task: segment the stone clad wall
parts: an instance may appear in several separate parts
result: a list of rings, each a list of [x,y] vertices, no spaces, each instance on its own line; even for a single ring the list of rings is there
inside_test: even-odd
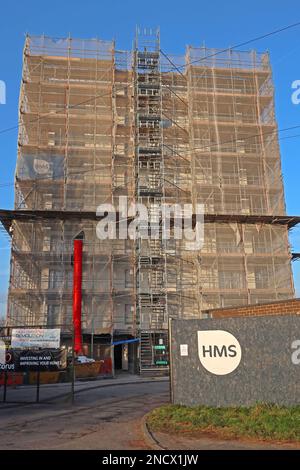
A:
[[[246,406],[260,402],[275,403],[283,405],[289,405],[300,404],[300,316],[294,315],[278,315],[274,316],[257,316],[240,318],[187,320],[171,320],[171,376],[173,392],[173,403],[186,405],[229,406],[239,405]],[[241,360],[236,369],[226,375],[216,375],[205,368],[199,358],[198,331],[203,332],[209,330],[221,330],[232,334],[240,344],[241,350]],[[188,355],[181,355],[186,352],[188,348]],[[292,359],[299,363],[293,363]]]

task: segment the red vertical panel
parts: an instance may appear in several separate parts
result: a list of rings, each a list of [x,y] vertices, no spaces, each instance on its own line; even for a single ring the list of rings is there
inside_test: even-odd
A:
[[[82,262],[83,240],[74,240],[74,260],[73,283],[73,314],[74,336],[74,349],[77,354],[82,351],[82,338],[81,319],[82,297]]]

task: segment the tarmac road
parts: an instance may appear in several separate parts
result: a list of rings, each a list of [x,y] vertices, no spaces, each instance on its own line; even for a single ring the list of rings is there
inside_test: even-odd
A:
[[[141,428],[141,417],[153,408],[169,401],[169,386],[167,381],[152,381],[154,382],[113,385],[95,387],[95,383],[89,384],[90,389],[77,395],[73,406],[68,403],[58,402],[51,404],[38,404],[22,406],[0,405],[0,449],[105,449],[113,450],[132,449],[150,449],[145,442]],[[55,387],[48,387],[53,395]],[[18,391],[14,391],[12,396],[15,397]]]

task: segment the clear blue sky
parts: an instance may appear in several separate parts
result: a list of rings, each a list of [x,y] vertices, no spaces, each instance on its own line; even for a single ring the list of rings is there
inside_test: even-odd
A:
[[[150,0],[148,9],[146,2],[134,0],[114,0],[110,1],[84,0],[53,0],[46,2],[34,0],[3,2],[0,8],[1,27],[0,32],[0,80],[5,80],[7,87],[7,105],[0,105],[0,130],[17,124],[18,97],[21,74],[22,54],[25,33],[63,37],[70,35],[74,37],[87,38],[116,39],[118,49],[130,49],[136,25],[153,27],[161,26],[161,47],[168,53],[183,53],[186,45],[202,45],[204,40],[207,47],[225,48],[287,25],[300,21],[299,5],[297,1],[252,0],[246,3],[239,0],[212,0],[211,2],[198,0]],[[291,101],[291,83],[295,80],[300,80],[300,27],[254,43],[250,46],[261,51],[269,49],[273,67],[276,95],[276,112],[279,128],[283,128],[300,124],[300,105],[293,105]],[[300,172],[300,137],[280,141],[287,207],[288,214],[300,214],[299,192]],[[17,132],[14,131],[0,135],[1,158],[0,163],[0,208],[13,208],[13,186],[2,186],[6,183],[11,184],[13,180],[16,155]],[[0,235],[0,314],[4,312],[4,305],[3,301],[7,287],[9,264],[8,241]],[[300,251],[300,229],[296,229],[290,238],[294,249]],[[294,265],[295,285],[300,296],[300,261]],[[300,130],[290,131],[290,135],[300,134]]]

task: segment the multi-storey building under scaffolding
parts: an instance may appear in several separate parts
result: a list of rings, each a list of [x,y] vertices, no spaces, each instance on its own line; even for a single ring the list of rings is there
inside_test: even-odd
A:
[[[134,342],[116,349],[115,366],[123,368],[166,371],[168,367],[167,330],[169,317],[191,318],[200,317],[203,310],[290,298],[294,296],[288,228],[293,225],[292,219],[286,216],[277,129],[274,113],[273,85],[268,53],[263,53],[188,47],[184,56],[170,56],[161,50],[159,31],[137,31],[134,51],[119,51],[112,41],[26,37],[20,101],[18,152],[15,182],[15,209],[10,231],[12,236],[11,269],[8,305],[8,325],[69,325],[72,321],[73,241],[78,233],[84,232],[83,252],[82,319],[85,354],[91,354],[91,337],[95,358],[108,354],[107,344],[117,338],[140,338],[139,347]],[[158,236],[154,239],[122,240],[98,240],[96,210],[101,203],[118,204],[120,196],[145,204],[157,223]],[[205,213],[204,244],[197,252],[188,250],[184,240],[163,240],[160,207],[164,204],[203,204]]]

